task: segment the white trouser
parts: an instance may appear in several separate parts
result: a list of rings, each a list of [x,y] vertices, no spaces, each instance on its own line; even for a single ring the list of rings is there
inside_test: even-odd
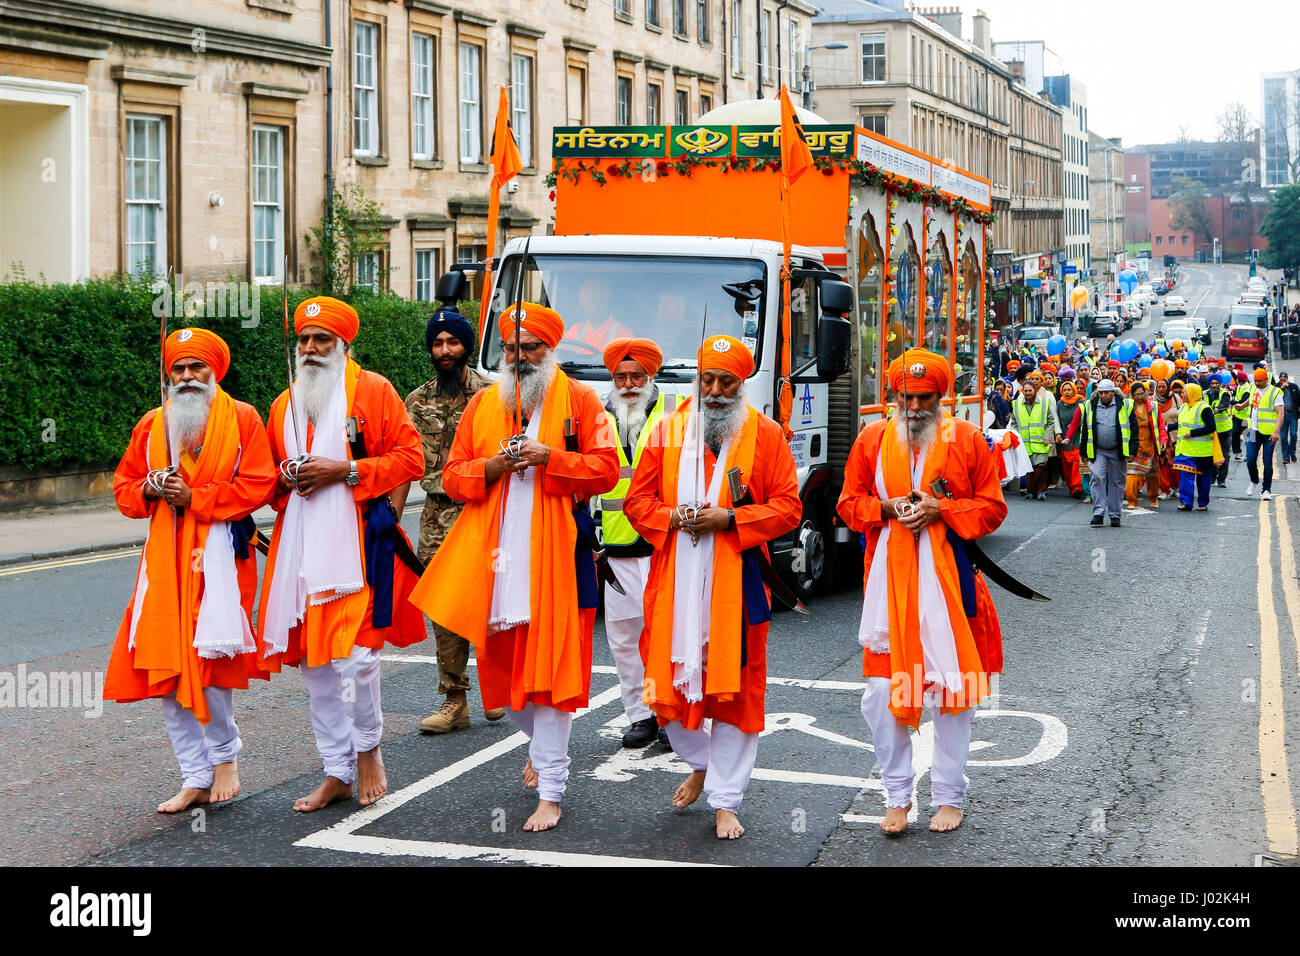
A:
[[[912,745],[907,726],[896,719],[889,708],[891,681],[884,677],[870,677],[862,699],[861,711],[871,730],[873,744],[887,796],[886,807],[905,807],[911,803],[915,777],[912,762]],[[934,739],[931,766],[931,807],[948,806],[961,807],[969,783],[965,771],[969,750],[974,707],[955,714],[941,713],[937,701],[929,700]]]
[[[755,764],[759,734],[744,733],[735,726],[719,720],[706,720],[699,730],[689,730],[676,721],[667,724],[666,729],[674,751],[695,771],[705,771],[704,792],[710,807],[716,810],[738,811]]]
[[[206,727],[199,722],[192,712],[179,705],[174,692],[162,698],[163,717],[181,772],[184,788],[210,789],[213,785],[215,765],[232,762],[242,750],[242,743],[233,713],[233,689],[213,686],[205,688],[203,692],[211,718]]]
[[[644,592],[648,576],[650,557],[634,558],[610,558],[609,563],[625,592],[622,596],[607,585],[605,589],[605,623],[607,638],[619,677],[621,698],[627,720],[634,722],[650,717],[652,712],[642,701],[644,678],[644,665],[640,651],[640,636],[644,625],[643,610]]]
[[[301,666],[300,670],[309,693],[309,705],[313,731],[325,774],[349,784],[354,783],[357,754],[371,750],[379,745],[383,728],[380,679],[380,661],[378,651],[355,645],[350,656],[316,667]]]
[[[530,702],[520,711],[508,710],[507,713],[514,726],[530,738],[529,755],[533,769],[538,775],[538,793],[539,799],[559,803],[562,799],[566,789],[570,759],[567,752],[572,718],[571,714],[546,705],[538,705]]]

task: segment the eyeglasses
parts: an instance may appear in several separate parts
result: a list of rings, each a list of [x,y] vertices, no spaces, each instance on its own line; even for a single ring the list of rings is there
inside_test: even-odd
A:
[[[518,349],[526,354],[535,356],[547,347],[546,342],[540,341],[533,343],[521,344]],[[514,342],[506,342],[503,346],[504,355],[511,356],[516,353],[516,348]]]
[[[645,384],[647,377],[645,373],[641,372],[620,372],[613,375],[613,380],[614,384],[621,387],[627,385],[634,385],[639,386]]]

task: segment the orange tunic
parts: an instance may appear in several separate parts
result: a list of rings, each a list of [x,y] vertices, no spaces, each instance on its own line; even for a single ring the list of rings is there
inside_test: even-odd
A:
[[[669,526],[676,499],[677,469],[689,403],[659,423],[642,454],[624,502],[624,513],[635,528],[654,547],[645,595],[645,625],[640,642],[647,675],[646,701],[662,722],[679,721],[689,729],[698,729],[705,718],[719,719],[749,734],[763,731],[765,711],[767,623],[751,625],[746,621],[739,575],[739,553],[765,543],[798,526],[802,512],[795,463],[779,424],[751,409],[750,422],[756,427],[752,447],[747,451],[742,440],[728,458],[727,467],[742,467],[742,484],[750,490],[755,503],[735,508],[736,528],[715,534],[714,583],[708,653],[702,700],[691,703],[673,686],[671,657],[674,554],[677,535]],[[725,559],[722,549],[730,553],[735,580],[727,585],[718,574]],[[717,460],[705,447],[705,480],[710,482]],[[718,506],[730,507],[730,493],[724,480]],[[741,665],[741,639],[746,657]]]
[[[369,500],[386,495],[399,485],[423,477],[424,461],[421,440],[410,419],[404,403],[386,377],[363,369],[348,360],[349,392],[348,415],[357,419],[367,456],[357,460],[358,484],[351,489],[356,507],[364,569],[364,511]],[[305,621],[291,630],[283,663],[319,666],[333,659],[347,658],[355,645],[378,650],[388,643],[404,648],[427,637],[423,618],[407,599],[418,578],[395,556],[393,578],[393,625],[381,629],[372,625],[373,595],[368,583],[359,592],[318,605],[307,605]],[[258,613],[260,630],[276,562],[279,534],[290,492],[277,492],[271,504],[278,512]],[[285,459],[284,423],[287,392],[282,392],[272,404],[267,425],[272,453],[277,463]],[[309,424],[305,441],[310,449],[314,436],[314,427]],[[278,671],[279,660],[270,660],[267,664]]]
[[[410,598],[432,620],[474,643],[484,704],[520,710],[530,701],[570,712],[587,705],[590,679],[591,639],[595,608],[579,610],[574,561],[577,532],[572,515],[575,503],[613,489],[619,478],[618,452],[603,404],[591,388],[558,372],[543,405],[537,440],[551,448],[550,461],[538,468],[534,488],[530,561],[530,619],[528,625],[488,634],[503,497],[508,491],[508,474],[490,486],[485,481],[486,461],[500,452],[500,442],[515,433],[515,424],[501,403],[497,386],[475,393],[463,413],[441,478],[447,495],[467,503]],[[565,452],[564,420],[571,419],[578,450]]]
[[[192,644],[202,596],[203,578],[190,554],[174,547],[175,573],[150,575],[157,587],[165,580],[171,581],[167,604],[172,621],[164,625],[164,617],[143,616],[137,628],[135,649],[129,648],[132,601],[128,603],[112,649],[103,695],[105,699],[127,702],[177,692],[179,701],[205,723],[208,715],[200,689],[209,686],[247,688],[249,677],[269,678],[252,654],[200,659]],[[143,480],[150,470],[149,437],[159,410],[150,411],[138,423],[114,476],[114,496],[120,512],[130,518],[150,518],[152,527],[179,540],[190,523],[190,535],[214,521],[236,521],[263,507],[273,493],[277,474],[260,415],[251,405],[233,400],[233,413],[238,433],[238,469],[235,473],[233,454],[212,481],[191,487],[191,501],[173,533],[166,502],[143,497]],[[257,591],[257,561],[251,549],[248,558],[235,560],[243,611],[250,616]],[[182,475],[189,483],[202,460],[202,450],[198,461],[182,465]],[[182,602],[182,590],[190,597]]]
[[[1007,509],[999,483],[996,461],[978,427],[946,416],[926,465],[942,461],[937,474],[946,479],[953,498],[939,500],[942,523],[964,539],[976,539],[994,531],[1006,517]],[[975,575],[976,616],[966,618],[957,585],[957,567],[952,548],[941,533],[945,529],[936,521],[931,539],[935,560],[958,647],[959,660],[977,659],[976,686],[984,688],[989,674],[1002,670],[1001,632],[996,612],[982,575]],[[887,430],[894,427],[892,420],[870,423],[858,436],[847,460],[843,489],[836,509],[848,527],[866,534],[864,586],[881,532],[886,524],[875,485],[876,465]],[[890,654],[876,654],[864,649],[864,677],[889,677],[896,682],[906,678],[905,649],[909,641],[918,640],[917,634],[895,633],[902,628],[891,613]],[[891,699],[891,709],[897,718],[916,727],[921,709]],[[891,533],[891,561],[895,536],[914,550],[913,538],[899,523]],[[979,702],[973,698],[943,710],[960,710]],[[909,600],[915,605],[916,589],[912,581]],[[896,568],[890,565],[892,587]]]

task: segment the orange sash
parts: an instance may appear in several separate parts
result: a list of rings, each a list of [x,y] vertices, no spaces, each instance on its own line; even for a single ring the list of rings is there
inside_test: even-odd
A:
[[[577,530],[572,516],[573,501],[570,495],[544,494],[544,464],[534,480],[530,544],[530,617],[524,667],[524,694],[549,693],[555,706],[587,694],[588,680],[584,659],[574,560]],[[504,497],[510,491],[510,475],[504,475],[484,500],[468,502],[409,597],[433,621],[472,642],[480,656],[486,652],[498,538]],[[483,391],[471,423],[475,458],[491,458],[500,452],[500,441],[514,434],[514,423],[494,387]],[[564,422],[572,417],[570,381],[559,369],[543,404],[538,441],[553,448],[564,448]]]
[[[720,535],[715,535],[712,595],[710,599],[710,628],[703,694],[723,702],[733,699],[741,690],[741,642],[744,608],[741,555]],[[677,533],[670,531],[665,549],[666,559],[653,607],[645,617],[651,622],[644,701],[654,710],[656,704],[677,704],[680,696],[673,685],[673,667],[671,659]],[[679,469],[690,399],[658,427],[664,443],[659,488],[660,499],[670,508],[676,508]],[[751,407],[738,439],[731,445],[725,465],[715,462],[713,467],[740,468],[742,485],[748,485],[753,469],[758,433],[758,412]],[[732,506],[729,484],[723,480],[718,507]]]
[[[918,548],[916,538],[899,523],[891,525],[887,555],[890,587],[889,612],[891,683],[890,710],[899,721],[918,728],[923,704],[924,656],[920,640]],[[934,561],[956,645],[957,658],[962,677],[962,690],[956,694],[944,692],[942,712],[954,713],[976,706],[988,693],[988,681],[963,606],[954,556],[946,535],[947,523],[937,519],[927,527]],[[906,496],[912,488],[910,470],[910,450],[901,443],[893,423],[884,427],[879,454],[888,497]],[[927,453],[919,488],[929,493],[931,482],[944,474],[949,449],[953,440],[954,420],[945,416]]]
[[[210,524],[199,521],[189,508],[177,523],[172,509],[160,500],[152,515],[139,571],[146,574],[148,583],[136,627],[132,667],[147,672],[150,689],[176,678],[176,700],[202,723],[210,721],[202,686],[201,663],[193,648],[203,580],[200,560]],[[198,459],[181,454],[180,473],[190,487],[197,487],[232,477],[241,447],[234,401],[219,385],[212,401]],[[148,445],[150,469],[168,468],[161,408],[155,412]],[[120,628],[130,631],[132,614],[129,608]]]

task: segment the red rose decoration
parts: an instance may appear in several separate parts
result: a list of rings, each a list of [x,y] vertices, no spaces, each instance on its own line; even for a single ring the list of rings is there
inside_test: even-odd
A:
[[[669,170],[669,165],[665,162],[661,161],[656,163],[656,171],[658,175],[667,175]]]
[[[549,200],[554,201],[556,197],[556,193],[554,189],[549,192]]]
[[[834,173],[834,168],[827,166],[821,170],[823,175],[828,176],[832,176]]]

